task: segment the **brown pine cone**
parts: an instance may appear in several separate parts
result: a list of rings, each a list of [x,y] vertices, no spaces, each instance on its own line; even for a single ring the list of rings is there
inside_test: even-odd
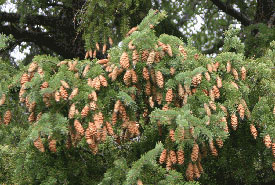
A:
[[[148,81],[149,80],[150,80],[149,72],[147,68],[145,66],[143,69],[143,78]]]
[[[245,111],[245,110],[242,104],[240,103],[238,106],[237,110],[239,111],[239,115],[242,120],[244,119]]]
[[[124,51],[120,58],[120,64],[122,68],[127,69],[131,66],[130,65],[128,56],[129,55],[125,52]]]
[[[275,143],[272,143],[272,147],[271,145],[272,149],[272,153],[275,159]]]
[[[52,141],[52,138],[49,142],[49,147],[50,151],[54,153],[57,152],[56,143],[57,141],[53,139]]]
[[[69,89],[70,87],[67,82],[66,82],[62,80],[60,80],[61,83],[64,88]]]
[[[164,84],[164,79],[162,73],[159,71],[157,71],[155,77],[156,75],[156,82],[159,88],[163,88]]]
[[[71,119],[74,117],[76,110],[75,104],[73,103],[70,107],[68,116],[70,120]]]
[[[148,96],[152,95],[151,94],[151,84],[149,80],[147,82],[146,80],[145,90],[145,94]]]
[[[103,75],[99,75],[100,84],[104,87],[107,87],[108,85],[108,83],[106,79]]]
[[[137,51],[138,50],[134,50],[132,54],[132,58],[133,66],[137,66],[136,65],[139,60],[139,55]]]
[[[231,65],[230,61],[228,61],[226,67],[226,72],[229,73],[231,72]]]
[[[102,49],[102,53],[105,54],[106,52],[106,48],[107,48],[106,44],[104,44]]]
[[[40,120],[42,116],[42,112],[41,112],[37,115],[36,120],[37,121],[39,121]]]
[[[136,84],[138,81],[138,77],[135,71],[132,69],[131,71],[132,83]]]
[[[114,111],[116,114],[119,110],[121,103],[121,101],[119,100],[117,100],[114,106]]]
[[[211,111],[208,105],[209,104],[204,103],[204,107],[205,111],[208,116],[211,116]]]
[[[166,161],[166,170],[168,171],[172,169],[172,162],[170,157],[168,154]]]
[[[258,133],[256,127],[252,124],[250,124],[250,129],[251,133],[255,140],[257,137]]]
[[[113,125],[115,125],[117,121],[117,113],[113,112],[112,115],[112,120],[111,118],[112,124]]]
[[[222,87],[222,80],[218,75],[216,79],[217,85],[217,87],[220,88]]]
[[[233,130],[236,130],[238,125],[238,123],[237,116],[235,114],[235,113],[231,115],[231,125]]]
[[[35,115],[33,111],[29,116],[28,119],[29,122],[31,123],[35,121]]]
[[[55,101],[58,102],[60,101],[61,97],[60,92],[59,91],[55,91]]]
[[[93,122],[89,122],[88,127],[90,131],[90,133],[92,136],[96,136],[97,134],[97,130],[96,126]]]
[[[166,51],[169,56],[172,57],[173,55],[171,46],[168,44],[166,46]]]
[[[95,101],[91,101],[89,105],[91,110],[94,110],[92,111],[96,110],[97,106],[96,102]]]
[[[115,135],[113,129],[112,125],[108,122],[106,122],[106,126],[108,133],[110,136],[114,136]]]
[[[92,91],[91,94],[88,95],[88,97],[90,100],[97,101],[97,93],[94,91]]]
[[[207,68],[208,72],[212,73],[213,71],[213,69],[212,64],[207,64]]]
[[[232,73],[234,77],[235,80],[238,80],[239,79],[237,70],[234,68],[232,68]]]
[[[45,149],[41,139],[40,136],[34,141],[34,146],[41,152],[45,152]]]
[[[241,79],[244,80],[246,79],[246,70],[244,66],[242,66],[241,71]]]
[[[270,148],[272,143],[271,140],[271,136],[270,138],[269,134],[268,134],[264,136],[264,143],[267,148]]]
[[[1,106],[5,103],[6,97],[5,93],[4,95],[3,93],[0,100],[0,106]]]
[[[12,115],[10,110],[7,110],[4,115],[3,120],[4,118],[4,124],[8,125],[10,123],[11,119],[11,117]]]
[[[27,73],[24,73],[21,78],[20,82],[22,86],[27,82],[29,82],[29,77]]]
[[[216,143],[220,149],[221,148],[223,147],[223,140],[220,138],[216,138]]]
[[[154,104],[153,97],[151,95],[149,98],[149,104],[151,108],[154,108]]]
[[[138,178],[137,185],[143,185],[142,181],[139,179]]]
[[[207,81],[210,81],[211,79],[210,74],[207,72],[204,73],[204,74]]]
[[[97,90],[100,90],[101,84],[99,77],[97,77],[93,79],[94,88]]]
[[[214,101],[209,101],[209,105],[212,110],[216,111],[216,103],[215,105]]]
[[[192,162],[193,162],[197,161],[199,152],[199,148],[198,144],[195,143],[193,146],[192,153],[191,154],[191,158]]]
[[[87,117],[88,114],[90,109],[88,105],[85,105],[81,112],[81,116],[82,118]]]
[[[177,151],[177,154],[178,164],[181,165],[184,163],[184,151],[180,149],[180,150]]]
[[[159,106],[162,102],[162,93],[161,92],[157,92],[156,95],[156,100]]]
[[[216,147],[214,145],[212,140],[210,140],[209,143],[210,150],[212,155],[216,157],[217,155],[218,157],[218,153]]]
[[[187,169],[186,170],[186,176],[188,181],[193,181],[194,174],[193,167],[192,163],[190,162],[188,165]]]
[[[68,94],[66,90],[63,86],[60,86],[60,89],[59,89],[61,96],[64,100],[67,100],[68,96]]]
[[[149,66],[153,64],[154,62],[155,55],[155,51],[154,50],[149,53],[149,58],[148,56],[146,64]]]
[[[148,50],[144,50],[143,52],[142,50],[142,56],[141,57],[142,61],[147,61],[147,59],[149,55],[149,54]]]
[[[177,163],[177,159],[176,154],[173,150],[170,150],[169,155],[172,163],[175,164]]]
[[[113,45],[113,41],[111,37],[108,38],[108,40],[111,47]]]
[[[216,99],[219,99],[220,95],[220,92],[217,86],[215,84],[213,87],[213,92]]]
[[[68,99],[71,100],[78,94],[78,88],[74,88],[71,94]]]
[[[36,62],[32,62],[29,67],[28,70],[29,73],[31,73],[35,71],[37,69],[38,65]]]
[[[89,71],[90,69],[90,64],[86,65],[83,71],[82,76],[85,77]],[[91,56],[91,58],[92,58],[92,57]]]
[[[41,78],[44,77],[44,72],[42,68],[40,67],[39,66],[37,71]]]
[[[198,168],[196,164],[193,164],[193,173],[195,178],[198,179],[200,178],[200,173]]]
[[[44,81],[46,82],[43,82],[40,88],[40,89],[44,89],[49,87],[49,86],[48,82]]]
[[[179,48],[180,53],[184,56],[184,59],[182,60],[186,60],[187,58],[187,53],[184,49],[184,47],[180,45]]]
[[[166,101],[167,103],[171,103],[173,99],[173,93],[172,89],[168,89],[168,90],[166,94]]]
[[[175,142],[176,141],[175,137],[175,133],[173,129],[170,129],[169,131],[169,135],[172,142]]]
[[[84,136],[84,130],[80,122],[76,119],[74,122],[74,126],[76,131],[82,136]]]

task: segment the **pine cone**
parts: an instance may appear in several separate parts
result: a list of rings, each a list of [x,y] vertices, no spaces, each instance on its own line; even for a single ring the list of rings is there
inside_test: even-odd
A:
[[[44,89],[49,87],[49,86],[48,82],[43,82],[40,88],[40,89]]]
[[[90,131],[90,133],[92,136],[96,136],[97,134],[97,130],[96,126],[93,122],[89,122],[88,127]]]
[[[228,61],[226,67],[226,72],[229,73],[231,72],[231,65],[230,61]]]
[[[159,88],[163,88],[164,83],[164,79],[162,73],[159,71],[157,71],[156,74],[156,82]]]
[[[268,134],[264,136],[264,143],[267,148],[270,148],[272,143],[271,140],[270,136],[268,135],[270,134]]]
[[[217,85],[217,87],[220,88],[222,87],[222,80],[218,75],[216,79]]]
[[[113,45],[113,41],[111,37],[108,38],[108,40],[111,47]]]
[[[193,170],[193,166],[191,162],[188,164],[188,166],[186,170],[186,176],[188,181],[193,181],[194,174]]]
[[[85,105],[81,112],[81,116],[82,118],[87,117],[88,114],[90,109],[88,105]]]
[[[175,164],[177,163],[177,159],[176,154],[173,150],[170,150],[169,155],[172,163]]]
[[[132,54],[132,58],[133,66],[137,66],[136,65],[139,60],[139,55],[137,51],[138,50],[134,50]]]
[[[220,104],[221,105],[219,105],[222,110],[225,114],[227,117],[228,115],[228,113],[226,107]]]
[[[106,79],[103,75],[99,75],[99,79],[101,84],[103,87],[107,87],[108,85],[108,83]]]
[[[203,169],[201,164],[199,160],[197,163],[197,166],[200,173],[203,173]]]
[[[120,58],[120,64],[122,68],[127,69],[131,66],[130,65],[128,56],[129,55],[125,52],[124,51]]]
[[[108,122],[106,122],[106,126],[108,133],[110,136],[114,136],[115,135],[113,129],[112,125]]]
[[[191,158],[192,162],[198,161],[197,160],[198,158],[199,148],[198,144],[195,143],[193,146],[192,153],[191,154]]]
[[[92,91],[91,94],[88,95],[88,97],[90,100],[97,101],[97,93],[94,91]]]
[[[200,178],[200,173],[196,164],[193,164],[193,173],[195,178],[198,179]]]
[[[273,171],[275,172],[275,161],[273,161],[272,166]]]
[[[97,90],[100,90],[101,84],[99,77],[97,77],[93,79],[94,88]]]
[[[232,73],[234,77],[235,80],[238,80],[239,79],[237,70],[234,68],[232,68]]]
[[[78,94],[78,88],[74,88],[71,94],[68,99],[71,100]]]
[[[60,80],[61,83],[64,88],[69,89],[70,87],[67,82],[66,82],[62,80]]]
[[[216,147],[214,145],[212,140],[209,141],[209,145],[211,152],[211,154],[216,157],[217,155],[218,157],[218,153]]]
[[[214,102],[215,101],[209,101],[209,105],[212,110],[216,111],[216,106]]]
[[[215,84],[213,87],[213,92],[216,99],[219,99],[220,95],[220,92],[217,86]]]
[[[59,89],[61,96],[64,100],[67,100],[68,96],[68,94],[66,90],[63,86],[60,86],[60,89]]]
[[[57,91],[55,93],[55,101],[58,102],[60,101],[61,97],[60,93],[61,92]]]
[[[194,87],[195,87],[200,84],[202,79],[202,75],[200,74],[198,74],[192,78],[192,83]]]
[[[206,103],[204,103],[204,107],[205,111],[208,116],[211,116],[211,111],[209,107]]]
[[[243,121],[244,118],[245,112],[245,110],[242,104],[239,104],[237,109],[239,112],[240,117]]]
[[[106,52],[106,48],[107,48],[106,44],[104,44],[102,50],[102,54],[105,54]]]
[[[241,79],[244,80],[246,79],[246,70],[244,66],[242,66],[241,71]]]
[[[235,129],[236,131],[238,124],[237,115],[236,117],[235,113],[231,115],[231,125],[234,131]]]
[[[90,69],[90,64],[86,65],[83,71],[82,76],[85,77],[89,71]]]
[[[111,118],[112,122],[112,125],[115,125],[117,121],[117,115],[114,111],[112,114],[112,120]]]
[[[39,121],[40,120],[42,116],[42,112],[41,112],[37,115],[36,120],[37,121]]]
[[[173,93],[172,89],[168,89],[168,90],[166,94],[166,101],[167,103],[171,103],[173,99]]]
[[[11,117],[12,115],[10,110],[7,110],[4,115],[3,120],[4,118],[4,124],[8,125],[10,123],[11,119]]]
[[[172,162],[170,157],[168,154],[166,162],[166,169],[167,171],[171,170],[172,164]]]
[[[213,68],[211,64],[207,64],[207,68],[208,72],[212,73],[213,72]]]
[[[26,82],[29,82],[29,77],[27,73],[24,73],[21,78],[21,81],[20,82],[22,87]]]
[[[41,139],[40,136],[34,141],[34,146],[41,152],[45,152],[45,149]]]
[[[272,149],[272,153],[275,159],[275,143],[272,143],[272,147],[271,145]]]
[[[156,95],[156,100],[159,106],[161,104],[162,100],[162,93],[161,92],[157,92]]]
[[[149,54],[148,50],[143,50],[141,59],[143,60],[141,61],[147,61],[147,59],[149,55]]]
[[[220,149],[221,148],[223,147],[223,140],[219,138],[216,138],[216,143]]]
[[[135,71],[132,69],[131,71],[132,83],[136,84],[138,81],[138,77]]]
[[[153,97],[151,95],[149,98],[149,104],[151,108],[154,108],[154,104]]]
[[[147,68],[145,66],[143,69],[143,78],[148,81],[149,80],[150,80],[149,72]]]
[[[224,117],[222,117],[221,122],[225,122],[224,131],[224,132],[229,133],[229,131],[226,118]]]
[[[152,95],[151,94],[151,84],[149,80],[147,82],[146,80],[145,90],[145,94],[148,96]]]
[[[132,76],[131,70],[127,70],[125,73],[123,78],[124,82],[127,86],[130,85],[131,81],[131,74]]]
[[[29,122],[31,123],[35,121],[35,115],[33,111],[29,116],[28,119]]]
[[[184,56],[184,59],[182,60],[186,60],[187,58],[187,53],[184,49],[184,47],[180,45],[179,48],[180,53]]]
[[[6,97],[5,93],[4,95],[3,93],[0,100],[0,106],[1,106],[5,103]]]
[[[257,137],[258,133],[256,127],[252,124],[250,124],[250,131],[252,135],[254,138],[255,140]]]
[[[210,81],[211,79],[210,74],[207,72],[204,73],[204,74],[207,81]]]
[[[121,106],[121,101],[119,100],[117,100],[114,106],[114,111],[116,114],[119,110],[120,104]]]
[[[49,147],[50,151],[55,153],[56,151],[57,153],[56,144],[56,140],[50,140],[49,143]]]
[[[169,131],[169,135],[172,142],[175,142],[176,141],[175,137],[175,133],[173,129],[170,129]]]
[[[91,101],[89,105],[90,105],[90,109],[94,111],[95,109],[96,111],[97,105],[95,101]]]
[[[151,65],[154,63],[155,53],[155,51],[151,51],[149,54],[149,58],[148,56],[146,64],[150,66]]]
[[[168,44],[166,46],[166,51],[169,56],[172,57],[173,55],[171,46]]]
[[[76,109],[74,102],[70,107],[68,116],[70,120],[71,119],[74,117]]]
[[[102,130],[101,137],[101,142],[105,142],[107,137],[107,129],[105,125]]]
[[[35,71],[37,69],[38,65],[36,62],[32,62],[29,67],[28,70],[29,73],[31,73]]]
[[[76,131],[82,136],[84,136],[84,130],[80,122],[76,119],[74,122],[74,126]]]
[[[178,164],[181,165],[184,163],[184,151],[180,149],[180,150],[177,151],[177,154]]]

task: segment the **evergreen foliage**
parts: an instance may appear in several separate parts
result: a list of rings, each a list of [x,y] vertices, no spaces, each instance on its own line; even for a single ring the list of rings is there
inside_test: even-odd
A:
[[[0,115],[1,119],[0,140],[0,164],[2,169],[0,173],[0,181],[9,184],[175,184],[229,184],[229,181],[238,184],[249,184],[272,181],[275,176],[271,166],[274,165],[275,121],[274,77],[275,45],[274,40],[262,58],[246,58],[244,54],[244,46],[237,36],[238,31],[232,28],[225,32],[224,46],[223,51],[214,58],[210,58],[200,53],[191,43],[187,45],[179,38],[165,34],[157,36],[154,29],[168,14],[151,9],[142,22],[123,39],[120,45],[111,48],[106,59],[81,60],[77,59],[68,59],[61,61],[56,57],[44,55],[34,57],[32,63],[27,66],[21,66],[18,74],[1,62],[1,71],[0,100]],[[251,130],[251,125],[255,125],[256,133]],[[183,158],[178,151],[184,151]],[[158,159],[163,157],[163,163]],[[180,159],[185,161],[180,165]]]

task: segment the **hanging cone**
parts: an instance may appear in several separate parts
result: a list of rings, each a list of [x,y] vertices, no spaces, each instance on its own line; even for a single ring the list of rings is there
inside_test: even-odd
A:
[[[131,70],[127,70],[124,75],[123,79],[125,84],[128,85],[130,85],[131,81],[131,73],[132,75]]]
[[[90,133],[92,136],[96,136],[97,134],[97,130],[96,126],[93,122],[89,122],[88,127],[90,131]]]
[[[101,142],[105,142],[107,137],[107,130],[106,126],[104,126],[101,133]]]
[[[170,157],[168,154],[166,162],[166,169],[167,171],[171,170],[172,164],[172,162]]]
[[[10,123],[11,119],[11,117],[12,115],[10,110],[9,110],[7,111],[6,111],[3,118],[4,120],[4,124],[7,125]]]
[[[102,54],[105,54],[106,52],[106,48],[107,48],[106,44],[104,44],[102,50]]]
[[[36,62],[32,62],[29,67],[28,70],[29,73],[31,73],[35,71],[37,69],[38,65]]]
[[[215,84],[213,87],[213,92],[216,99],[219,99],[220,95],[220,92],[217,86]]]
[[[216,143],[220,149],[221,148],[223,147],[223,140],[219,138],[216,138]]]
[[[176,154],[173,150],[170,150],[169,155],[172,163],[175,164],[177,163],[177,159]]]
[[[92,111],[96,110],[97,106],[96,102],[95,101],[91,101],[89,105],[91,110],[94,110]]]
[[[103,75],[99,75],[100,84],[104,87],[107,87],[108,85],[108,83],[106,79]]]
[[[146,81],[145,90],[145,94],[148,96],[152,95],[151,94],[151,85],[150,81]]]
[[[70,120],[71,119],[74,117],[76,109],[74,102],[70,107],[68,116]]]
[[[231,115],[231,125],[233,130],[236,130],[238,125],[238,123],[237,116],[235,114],[235,113]]]
[[[171,46],[168,44],[167,43],[166,51],[169,56],[172,57],[173,55]]]
[[[36,120],[37,121],[39,121],[40,120],[42,116],[42,112],[41,112],[37,115]]]
[[[145,66],[143,69],[143,78],[148,81],[149,80],[150,80],[149,72],[147,68]]]
[[[177,151],[177,154],[178,164],[181,165],[184,163],[184,151],[180,149],[180,150]]]
[[[264,136],[264,143],[267,148],[270,148],[272,143],[271,140],[270,136],[268,135],[270,134],[268,134]]]
[[[143,50],[142,52],[142,56],[141,57],[142,61],[147,61],[148,56],[149,58],[149,54],[148,50]]]
[[[55,93],[55,101],[58,102],[60,101],[61,97],[60,93],[61,92],[57,91]]]
[[[90,100],[97,101],[97,93],[94,91],[92,91],[91,94],[88,95],[88,97]]]
[[[86,141],[88,144],[92,144],[92,134],[90,128],[88,127],[85,132],[85,137]]]
[[[195,178],[198,179],[200,178],[200,173],[196,164],[193,164],[193,173]]]
[[[131,28],[127,34],[126,33],[126,37],[130,36],[132,33],[138,30],[138,27],[136,26],[132,28]]]
[[[244,80],[246,79],[246,70],[244,66],[242,66],[241,71],[241,79]]]
[[[61,95],[61,97],[65,100],[67,100],[68,96],[68,94],[64,87],[62,86],[61,85],[59,90]]]
[[[0,106],[1,106],[5,103],[6,97],[5,93],[4,95],[3,93],[0,100]]]
[[[272,153],[275,159],[275,143],[272,143],[272,147],[271,145],[272,149]]]
[[[93,52],[91,48],[89,51],[87,51],[86,55],[88,54],[87,59],[88,57],[93,58]],[[86,57],[85,55],[85,60],[86,58]]]
[[[56,140],[50,140],[49,143],[49,147],[50,151],[54,153],[57,152],[56,144]]]
[[[200,173],[204,173],[202,172],[204,171],[200,162],[199,160],[197,163],[197,166]]]
[[[164,84],[164,79],[162,73],[159,71],[157,71],[155,77],[156,75],[156,82],[159,88],[163,88]]]
[[[101,84],[99,77],[97,77],[93,79],[94,87],[96,90],[100,90]]]
[[[186,60],[187,58],[187,53],[184,49],[184,47],[180,45],[179,48],[180,53],[183,55],[184,59],[182,60]]]
[[[114,106],[114,111],[116,114],[119,110],[120,104],[121,106],[121,101],[119,100],[117,100]]]
[[[217,85],[217,87],[220,88],[222,87],[222,80],[218,75],[216,79]]]
[[[173,93],[172,89],[168,89],[168,90],[166,94],[166,101],[167,103],[171,103],[173,99]]]
[[[26,82],[29,82],[29,77],[27,73],[24,73],[22,76],[20,82],[22,87]]]
[[[110,136],[114,136],[115,135],[113,129],[112,125],[108,122],[106,122],[106,126],[108,133]]]
[[[162,93],[161,92],[157,92],[156,95],[156,100],[159,106],[161,104],[162,100]]]
[[[169,131],[169,135],[172,142],[175,142],[176,141],[175,137],[175,133],[173,129],[170,129]]]
[[[245,110],[242,104],[239,104],[237,110],[239,111],[239,115],[242,120],[244,119],[245,111]]]
[[[132,69],[131,71],[132,83],[136,84],[138,81],[138,77],[135,71]]]
[[[151,51],[149,54],[149,58],[148,56],[146,64],[150,66],[151,65],[154,63],[155,53],[155,51]]]
[[[85,105],[81,112],[81,116],[82,118],[87,117],[88,114],[90,109],[88,105]]]
[[[178,92],[179,98],[180,96],[183,100],[184,96],[184,92],[185,94],[183,86],[180,84],[178,84]]]
[[[78,88],[74,88],[71,94],[68,99],[71,100],[78,94]]]
[[[231,72],[231,65],[230,61],[228,61],[226,67],[226,72],[229,73]]]
[[[171,67],[170,70],[170,75],[173,76],[174,75],[176,71],[174,67]]]
[[[64,88],[69,89],[70,87],[67,82],[66,82],[62,80],[60,80],[61,83],[63,87],[66,87]]]
[[[82,76],[85,77],[89,71],[90,69],[90,64],[86,65],[83,71]]]
[[[209,107],[206,103],[204,103],[204,107],[205,111],[208,116],[211,116],[211,111]]]
[[[212,73],[213,72],[213,68],[211,64],[207,64],[207,68],[208,72]]]
[[[159,63],[161,59],[160,53],[157,51],[155,53],[155,57],[154,61],[155,63]]]
[[[193,181],[194,174],[193,171],[193,166],[191,162],[188,164],[188,166],[186,170],[186,176],[188,181]]]
[[[108,40],[111,47],[113,45],[113,41],[111,37],[108,38]]]
[[[151,95],[149,98],[149,104],[151,108],[154,108],[154,104],[153,97]]]
[[[235,80],[238,80],[239,79],[237,70],[234,68],[232,68],[232,73],[234,77]]]
[[[132,54],[132,58],[133,66],[137,66],[136,65],[139,60],[139,55],[137,51],[138,50],[134,50]]]
[[[252,124],[250,124],[250,131],[252,135],[254,138],[255,140],[257,137],[258,133],[256,127]]]
[[[210,81],[211,79],[210,74],[207,72],[204,73],[204,74],[207,81]]]
[[[209,145],[211,152],[211,154],[216,157],[217,155],[218,157],[218,153],[216,147],[214,145],[212,140],[209,141]]]
[[[209,101],[209,105],[212,110],[216,111],[216,103],[215,105],[214,101]]]
[[[28,119],[29,122],[31,123],[35,121],[35,115],[33,111],[29,116]]]
[[[45,149],[41,139],[40,136],[34,141],[34,146],[41,152],[45,152]]]
[[[198,158],[199,148],[198,144],[195,143],[193,146],[192,153],[191,154],[191,158],[192,162],[198,161],[197,160]]]
[[[122,68],[127,69],[131,66],[130,65],[128,56],[129,55],[125,52],[124,51],[120,58],[120,64]]]
[[[43,82],[40,88],[40,89],[44,89],[49,87],[49,86],[48,82]]]
[[[84,136],[84,130],[80,122],[76,119],[74,122],[74,126],[76,131],[82,136]]]

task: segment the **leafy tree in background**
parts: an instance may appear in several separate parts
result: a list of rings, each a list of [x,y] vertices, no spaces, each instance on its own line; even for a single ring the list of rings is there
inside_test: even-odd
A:
[[[10,0],[16,7],[14,13],[0,12],[0,31],[7,35],[12,34],[15,39],[6,49],[6,51],[12,50],[16,46],[21,44],[23,49],[30,45],[31,56],[38,54],[53,54],[67,58],[72,58],[76,57],[83,58],[86,50],[94,49],[97,41],[102,49],[104,44],[108,44],[108,38],[111,37],[115,43],[121,40],[129,29],[139,24],[150,8],[168,11],[168,16],[161,26],[156,28],[158,35],[164,33],[176,36],[182,38],[186,42],[188,37],[193,36],[194,38],[196,47],[208,54],[217,53],[223,44],[223,32],[228,29],[229,25],[239,23],[242,27],[242,36],[246,43],[246,55],[255,55],[260,56],[274,36],[274,29],[272,29],[275,18],[274,9],[275,5],[273,0],[247,0],[249,1],[219,0],[202,1],[198,0],[171,1],[163,0],[132,0],[122,1],[116,0],[112,1],[108,0],[69,0],[57,1],[53,0],[49,1],[43,0]],[[197,23],[198,15],[203,19],[203,24],[198,33],[194,33],[192,29]],[[99,51],[97,58],[103,57]],[[8,1],[2,0],[1,5]],[[262,49],[254,48],[259,45]]]
[[[107,58],[90,60],[88,55],[86,60],[73,59],[61,60],[56,56],[42,55],[34,57],[29,65],[20,65],[11,66],[8,60],[1,60],[0,109],[1,122],[0,137],[0,183],[15,184],[222,184],[263,184],[274,183],[275,158],[274,131],[275,100],[274,95],[274,72],[275,42],[271,42],[268,49],[264,49],[263,57],[245,58],[245,46],[237,36],[240,30],[230,29],[224,32],[223,51],[214,58],[207,57],[192,45],[192,39],[186,46],[183,39],[167,34],[160,34],[159,30],[168,13],[150,10],[148,14],[135,29],[128,33],[119,46],[115,45],[108,51],[108,56],[97,54]],[[88,51],[96,49],[85,27],[81,27]],[[103,39],[105,34],[98,34],[98,40]],[[99,29],[95,32],[105,33],[109,31]],[[87,14],[83,21],[91,15]],[[105,7],[104,3],[99,5]]]

